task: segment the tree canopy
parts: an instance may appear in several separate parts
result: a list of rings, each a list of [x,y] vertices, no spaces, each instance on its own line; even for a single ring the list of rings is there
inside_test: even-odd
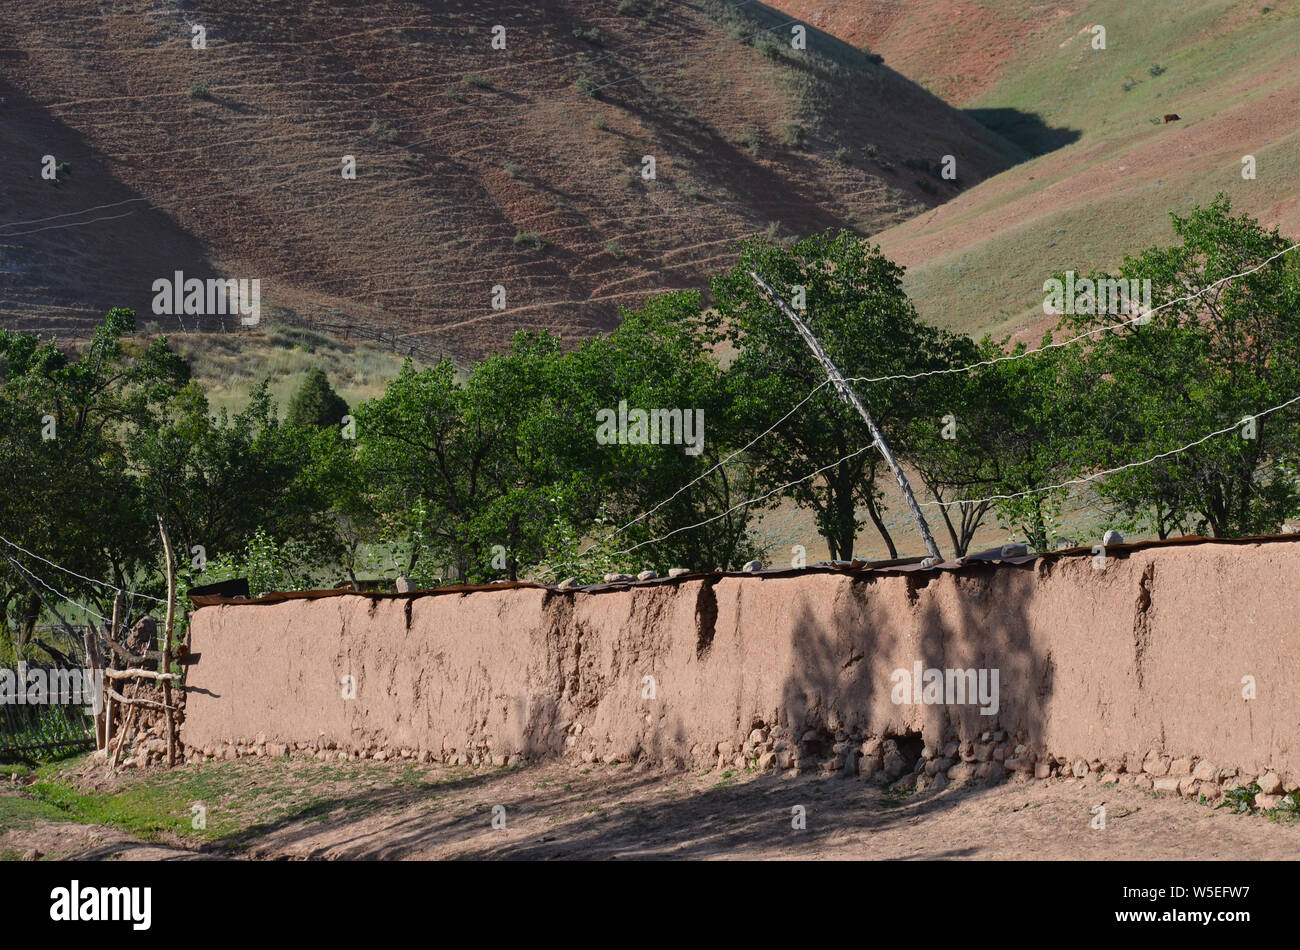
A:
[[[349,408],[320,369],[309,371],[282,417],[264,381],[239,412],[217,411],[167,339],[137,340],[131,311],[112,309],[85,347],[63,350],[33,334],[0,331],[0,437],[6,449],[8,490],[0,495],[0,608],[6,652],[29,653],[45,597],[64,597],[105,615],[118,588],[133,592],[132,618],[163,592],[155,517],[166,519],[188,584],[243,574],[256,592],[291,585],[332,585],[403,573],[423,584],[569,576],[592,580],[611,570],[733,568],[771,553],[777,535],[758,526],[766,511],[783,502],[809,510],[832,558],[853,558],[863,529],[876,532],[891,556],[901,555],[891,478],[860,416],[834,393],[801,336],[750,276],[757,272],[798,311],[860,397],[903,462],[955,556],[965,554],[990,518],[1041,550],[1057,540],[1071,497],[1100,508],[1114,524],[1164,537],[1192,532],[1228,536],[1274,531],[1299,509],[1300,396],[1300,267],[1286,239],[1220,201],[1172,218],[1177,243],[1124,258],[1116,278],[1151,281],[1152,312],[1067,313],[1038,346],[960,336],[923,322],[904,291],[903,270],[858,236],[841,230],[783,244],[757,238],[741,244],[737,265],[711,280],[709,297],[679,291],[651,297],[608,334],[573,345],[546,332],[517,334],[510,348],[468,367],[407,364],[381,395]]]

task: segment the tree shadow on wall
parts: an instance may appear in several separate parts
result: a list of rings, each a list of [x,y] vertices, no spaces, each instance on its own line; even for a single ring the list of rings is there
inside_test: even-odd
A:
[[[907,725],[896,735],[931,747],[1004,729],[1029,746],[1040,746],[1044,705],[1052,690],[1052,658],[1036,654],[1028,638],[1027,596],[1033,589],[1033,567],[973,567],[959,574],[854,579],[827,612],[799,604],[790,627],[794,666],[781,689],[781,725],[789,729],[802,764],[815,764],[806,774],[748,774],[714,770],[689,772],[629,765],[585,767],[552,761],[510,770],[431,772],[428,783],[340,795],[250,830],[230,843],[250,846],[252,855],[384,859],[446,856],[495,859],[622,858],[869,857],[885,849],[898,858],[986,857],[987,842],[925,833],[934,822],[990,793],[992,785],[979,783],[911,794],[888,790],[844,771],[824,772],[815,763],[836,761],[836,743],[883,731],[882,718]],[[895,716],[889,713],[889,664],[913,650],[924,668],[998,668],[1000,708],[996,717],[982,716],[976,705],[926,706]],[[491,828],[493,804],[504,806],[505,828]],[[896,833],[919,825],[914,848]],[[807,827],[794,827],[800,808]]]

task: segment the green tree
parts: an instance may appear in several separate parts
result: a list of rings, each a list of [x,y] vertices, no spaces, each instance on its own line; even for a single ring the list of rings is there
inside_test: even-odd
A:
[[[1124,279],[1151,279],[1152,304],[1162,306],[1146,324],[1129,322],[1131,314],[1069,317],[1070,328],[1107,328],[1087,351],[1077,389],[1090,395],[1092,422],[1077,443],[1086,448],[1092,471],[1123,465],[1177,449],[1300,394],[1300,263],[1294,253],[1263,264],[1293,243],[1247,215],[1233,216],[1227,199],[1220,195],[1210,206],[1171,216],[1179,244],[1125,257],[1119,272]],[[1227,536],[1272,532],[1298,508],[1295,462],[1300,451],[1300,414],[1294,406],[1245,425],[1154,463],[1107,475],[1098,490],[1133,527],[1153,529],[1161,538],[1181,532]],[[1259,267],[1252,273],[1229,280],[1223,279]]]
[[[565,380],[573,365],[559,350],[558,340],[548,335],[520,333],[507,353],[495,355],[474,367],[463,385],[449,361],[419,371],[408,363],[380,397],[356,408],[360,468],[378,493],[374,504],[387,531],[408,537],[406,571],[429,580],[452,573],[459,579],[473,581],[518,577],[521,566],[542,562],[558,523],[577,530],[595,509],[599,495],[592,473],[573,463],[582,430],[572,380]]]
[[[134,428],[128,438],[133,468],[138,474],[141,496],[147,509],[164,515],[177,548],[187,562],[197,546],[208,557],[240,550],[258,528],[277,539],[294,539],[321,546],[329,536],[330,526],[324,514],[328,506],[312,479],[312,431],[280,423],[265,380],[252,394],[245,409],[232,416],[224,409],[213,415],[199,385],[187,385],[148,414],[146,422]]]
[[[1068,488],[1048,488],[1074,478],[1086,464],[1086,445],[1079,436],[1090,424],[1097,405],[1086,395],[1092,391],[1091,383],[1081,383],[1078,370],[1079,350],[1062,346],[996,364],[981,371],[987,385],[982,446],[993,477],[988,494],[1003,496],[993,503],[1001,523],[1022,535],[1037,550],[1048,550],[1059,529]],[[1024,343],[1009,347],[1006,340],[999,349],[1004,355],[1019,356],[1027,350]],[[1049,333],[1040,341],[1040,348],[1053,343],[1053,335]],[[985,341],[983,352],[991,354],[996,351]]]
[[[597,474],[607,502],[601,512],[612,524],[595,534],[610,541],[599,548],[624,569],[635,572],[650,566],[662,572],[673,566],[735,568],[764,552],[750,528],[754,508],[737,504],[757,494],[757,478],[746,456],[720,464],[742,446],[744,420],[735,412],[735,390],[712,350],[713,335],[696,292],[662,294],[649,299],[640,310],[623,312],[620,327],[607,336],[584,345],[572,358],[581,423],[572,450],[565,454],[577,468]],[[622,402],[631,410],[658,411],[674,439],[681,432],[677,443],[598,442],[598,413],[616,415]],[[571,569],[581,575],[581,564]]]
[[[326,428],[339,426],[343,417],[349,414],[348,403],[334,391],[323,369],[312,367],[305,376],[300,386],[288,405],[285,420],[287,424],[302,427]]]
[[[389,542],[378,505],[380,494],[370,480],[362,460],[361,446],[356,439],[346,438],[338,425],[313,431],[310,444],[310,465],[300,474],[311,496],[320,506],[324,528],[320,548],[323,553],[341,566],[355,588],[358,584],[357,570],[374,563],[374,553],[367,556],[366,549]]]
[[[546,334],[518,334],[509,350],[474,365],[462,385],[448,362],[419,372],[408,365],[381,398],[358,406],[359,468],[378,493],[372,504],[389,531],[400,529],[409,537],[407,571],[430,579],[447,573],[476,582],[540,571],[595,577],[611,567],[736,566],[758,550],[748,530],[748,509],[729,510],[753,484],[743,464],[712,469],[732,444],[735,428],[725,376],[711,352],[697,294],[672,294],[653,298],[639,311],[625,313],[619,329],[565,354],[558,339]],[[683,444],[600,443],[598,413],[616,411],[621,401],[632,408],[661,409],[681,422],[675,434],[686,437],[686,412],[705,419],[695,451]]]
[[[464,388],[464,420],[470,430],[490,440],[491,450],[485,453],[479,470],[481,499],[467,525],[466,547],[472,551],[478,578],[506,577],[517,580],[521,568],[548,560],[557,524],[578,532],[594,518],[601,492],[598,473],[583,465],[583,435],[589,431],[581,417],[583,394],[574,375],[575,357],[561,353],[558,339],[549,334],[517,334],[509,353],[493,355],[475,366]]]
[[[984,369],[972,372],[945,374],[931,380],[936,410],[943,411],[913,418],[900,435],[894,451],[915,471],[921,483],[938,504],[925,508],[927,520],[933,523],[937,514],[948,534],[954,558],[966,555],[976,532],[993,509],[993,501],[984,500],[995,492],[998,481],[998,449],[1008,429],[1010,409],[1001,397],[998,376]],[[979,356],[987,358],[1004,355],[986,338],[980,345]]]
[[[801,507],[810,508],[834,559],[851,559],[857,535],[866,522],[857,514],[862,508],[894,557],[898,553],[885,519],[886,511],[878,479],[888,471],[862,419],[826,385],[826,375],[790,322],[753,282],[749,271],[755,271],[789,300],[804,287],[805,321],[845,377],[880,377],[924,373],[962,361],[974,350],[970,341],[921,322],[901,286],[903,269],[848,231],[814,236],[787,246],[756,239],[743,243],[737,267],[711,282],[716,307],[711,322],[737,352],[727,375],[733,392],[734,411],[755,436],[820,386],[810,400],[779,426],[773,436],[758,441],[748,452],[766,487],[791,486],[784,491]],[[942,414],[934,377],[855,383],[855,388],[887,440],[901,439],[907,427],[928,416],[937,425]],[[816,470],[823,470],[819,479],[805,479]]]
[[[123,443],[123,432],[147,416],[150,407],[182,385],[189,376],[184,362],[160,339],[146,346],[124,343],[134,329],[134,315],[129,309],[111,309],[83,352],[70,354],[34,334],[0,331],[0,440],[6,448],[7,485],[0,497],[0,536],[86,577],[102,578],[120,587],[155,589],[159,557],[153,516],[141,502],[138,481]],[[0,614],[12,625],[21,655],[40,614],[40,601],[22,571],[0,558]],[[6,545],[5,552],[63,594],[107,614],[114,591],[57,570]],[[42,595],[75,614],[53,591],[45,590]]]

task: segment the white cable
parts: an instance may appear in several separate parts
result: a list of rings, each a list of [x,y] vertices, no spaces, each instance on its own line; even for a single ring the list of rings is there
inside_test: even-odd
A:
[[[1151,314],[1179,302],[1194,299],[1226,281],[1249,275],[1261,269],[1268,264],[1300,246],[1299,242],[1271,256],[1253,267],[1238,273],[1226,276],[1195,292],[1184,297],[1176,298],[1120,324],[1094,329],[1071,339],[1028,350],[1018,354],[982,361],[962,367],[937,370],[916,374],[904,374],[881,377],[853,377],[846,381],[866,382],[871,383],[902,379],[913,379],[940,373],[953,373],[970,371],[980,367],[1006,361],[1018,359],[1053,348],[1069,345],[1102,330],[1113,330],[1139,320],[1145,322]],[[717,469],[728,463],[738,455],[754,445],[757,441],[773,431],[791,415],[805,404],[830,381],[828,380],[815,387],[798,405],[779,420],[744,446],[684,486],[667,499],[616,530],[605,539],[608,540],[627,528],[658,510]],[[1142,465],[1195,446],[1213,437],[1236,428],[1240,423],[1233,426],[1213,433],[1172,453],[1165,453],[1140,463],[1134,463],[1081,479],[1075,479],[1060,485],[1004,496],[996,496],[986,499],[966,499],[947,502],[923,502],[920,507],[948,506],[989,501],[1003,500],[1089,481],[1137,465]],[[1258,414],[1256,418],[1285,407],[1291,403],[1287,402]],[[676,530],[687,530],[710,523],[714,519]],[[594,543],[578,554],[579,558],[598,545]],[[662,540],[670,535],[641,543],[648,544],[656,540]],[[626,553],[635,548],[615,553],[615,555]],[[789,484],[796,484],[807,479],[801,479]],[[722,517],[734,510],[734,508],[723,513]],[[818,474],[822,469],[812,474]]]
[[[97,618],[107,623],[111,623],[110,619],[81,604],[54,588],[19,562],[11,558],[10,562],[16,566],[24,573],[38,582],[48,590],[57,595],[80,610]]]
[[[603,540],[608,541],[627,528],[668,504],[685,491],[750,448],[806,404],[821,388],[830,383],[829,379],[817,387],[775,423],[742,447],[685,485],[668,498],[615,530]],[[595,542],[584,551],[580,553],[579,557],[596,546]]]
[[[787,488],[815,477],[819,474],[843,462],[862,454],[875,446],[875,441],[834,461],[808,475],[780,486],[760,496],[739,503],[720,514],[695,524],[678,528],[662,536],[641,542],[621,551],[613,552],[612,557],[629,553],[643,546],[661,541],[680,532],[694,529],[720,519],[741,508],[762,501]]]
[[[79,579],[122,593],[129,593],[127,589],[80,574],[47,559],[28,550],[6,538],[0,535],[0,541],[33,558]],[[149,599],[161,604],[166,604],[165,600],[141,593],[137,596]]]
[[[1008,495],[998,495],[983,499],[965,499],[946,502],[923,502],[921,507],[947,506],[1009,499],[1092,481],[1109,474],[1144,465],[1181,453],[1219,435],[1234,431],[1242,425],[1242,420],[1181,447],[1135,462],[1055,485],[1042,487]],[[838,464],[872,449],[875,441],[815,471],[809,475],[781,486],[763,495],[739,503],[721,514],[694,524],[675,529],[667,534],[641,542],[629,548],[615,552],[610,556],[617,556],[629,553],[640,547],[659,542],[680,532],[694,529],[718,520],[740,508],[757,503],[784,489],[808,480]],[[1257,419],[1300,401],[1300,396],[1296,396],[1279,405],[1267,409],[1248,417]]]
[[[1114,474],[1128,469],[1142,466],[1184,452],[1213,438],[1237,430],[1248,419],[1257,419],[1300,401],[1300,395],[1290,399],[1283,403],[1253,415],[1178,448],[1164,452],[1140,461],[1127,463],[1123,465],[1057,484],[1004,495],[996,495],[980,499],[962,499],[944,502],[936,501],[922,503],[921,507],[948,506],[1007,500],[1058,489],[1077,484],[1089,483],[1107,475]]]

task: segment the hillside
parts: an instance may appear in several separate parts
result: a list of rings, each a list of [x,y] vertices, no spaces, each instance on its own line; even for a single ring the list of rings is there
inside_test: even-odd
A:
[[[926,319],[969,332],[991,330],[1035,337],[1051,322],[1042,316],[1042,283],[1056,271],[1112,267],[1126,254],[1172,238],[1168,213],[1207,203],[1222,190],[1236,207],[1291,235],[1300,234],[1300,59],[1295,55],[1300,6],[1295,0],[1265,5],[1234,0],[1158,0],[1143,4],[1104,0],[1046,3],[1012,0],[995,3],[931,0],[904,5],[861,0],[839,4],[778,0],[776,6],[884,55],[884,61],[1038,155],[967,190],[946,205],[876,235],[887,254],[910,267],[908,287]],[[1107,49],[1091,49],[1092,25],[1107,28]],[[1241,160],[1253,154],[1258,177],[1244,181]],[[1165,113],[1181,117],[1166,125]]]
[[[378,2],[361,7],[333,2],[134,3],[111,9],[90,0],[68,0],[54,18],[35,0],[11,0],[0,28],[0,147],[17,169],[0,181],[0,248],[3,325],[80,334],[110,305],[130,306],[162,330],[176,329],[175,318],[151,315],[152,280],[173,275],[260,278],[264,316],[377,325],[395,347],[468,359],[502,346],[514,331],[532,327],[583,337],[615,325],[617,310],[661,289],[696,287],[729,262],[736,240],[753,233],[802,234],[834,226],[873,233],[937,205],[1024,157],[1020,150],[911,81],[832,37],[810,30],[806,52],[790,49],[791,18],[758,3],[569,2],[541,5],[512,0],[485,12],[473,3]],[[71,167],[56,185],[38,175],[46,153]],[[959,179],[943,182],[931,169],[945,153],[958,157]],[[190,48],[192,26],[205,28],[207,49]],[[340,175],[344,155],[356,156],[356,181]],[[490,307],[493,286],[506,288],[506,309]],[[506,49],[492,49],[493,26],[505,26]],[[655,179],[641,176],[646,155],[655,157]]]

